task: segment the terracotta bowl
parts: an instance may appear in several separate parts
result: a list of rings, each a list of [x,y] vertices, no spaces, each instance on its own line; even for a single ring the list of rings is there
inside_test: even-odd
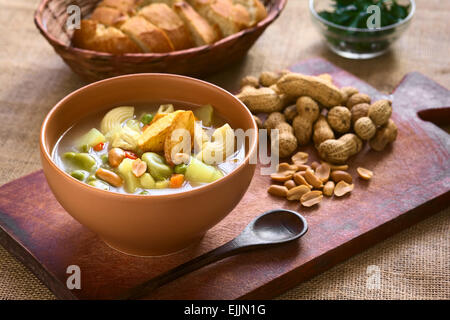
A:
[[[234,96],[221,88],[203,81],[182,76],[165,74],[134,74],[103,80],[84,87],[72,93],[57,103],[44,120],[41,130],[40,139],[41,160],[48,183],[56,198],[65,210],[79,222],[97,234],[110,246],[126,253],[137,255],[161,255],[176,252],[201,239],[205,232],[223,219],[239,202],[248,188],[256,166],[249,163],[249,159],[257,150],[256,124],[247,108]],[[233,128],[254,129],[246,153],[245,159],[233,172],[210,184],[188,191],[167,195],[150,195],[146,196],[115,193],[94,188],[73,178],[58,167],[51,158],[53,148],[63,133],[78,121],[101,110],[107,110],[114,106],[145,102],[149,103],[166,100],[197,105],[210,103],[214,105],[215,109]]]

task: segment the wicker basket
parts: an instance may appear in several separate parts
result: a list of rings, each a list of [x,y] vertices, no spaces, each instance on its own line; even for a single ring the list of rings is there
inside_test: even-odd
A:
[[[254,27],[242,31],[220,40],[214,44],[161,54],[147,53],[118,55],[75,48],[71,44],[72,31],[66,29],[67,7],[74,4],[80,6],[82,18],[92,12],[99,0],[43,0],[36,11],[34,20],[37,27],[42,34],[73,71],[89,82],[124,74],[150,72],[160,72],[182,74],[200,77],[213,73],[237,61],[243,57],[262,33],[279,15],[286,5],[287,0],[266,0],[266,7],[268,11],[268,16]]]

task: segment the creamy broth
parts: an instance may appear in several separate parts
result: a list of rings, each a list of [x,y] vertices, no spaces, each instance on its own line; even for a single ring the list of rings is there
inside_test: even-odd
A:
[[[106,113],[114,107],[83,119],[67,130],[59,139],[52,152],[52,157],[57,166],[69,174],[75,170],[80,169],[76,165],[64,158],[65,154],[71,152],[81,152],[77,147],[77,143],[80,138],[93,128],[100,129],[100,124]],[[244,145],[235,146],[235,152],[221,163],[214,165],[224,176],[230,173],[240,165],[245,157],[246,151]],[[175,193],[181,192],[195,188],[209,183],[196,183],[184,181],[183,185],[178,188],[147,189],[142,187],[137,188],[132,194],[140,194],[153,195]],[[106,141],[102,150],[96,151],[92,148],[85,150],[96,162],[96,169],[103,168],[115,171],[109,164],[102,159],[108,155],[108,151],[111,149],[110,142]],[[143,114],[149,113],[155,115],[160,105],[169,103],[165,101],[161,101],[161,103],[145,104],[139,103],[130,104],[134,109],[134,117],[126,120],[123,125],[129,120],[133,119],[139,121]],[[227,123],[214,109],[212,121],[210,127],[202,126],[208,133],[210,137],[213,131]],[[194,110],[200,106],[185,105],[177,103],[174,106],[175,110]],[[124,186],[116,187],[109,185],[109,191],[128,194],[131,194],[125,190]],[[95,177],[95,168],[88,173],[89,177],[83,180],[84,182]],[[139,122],[141,128],[145,125]]]

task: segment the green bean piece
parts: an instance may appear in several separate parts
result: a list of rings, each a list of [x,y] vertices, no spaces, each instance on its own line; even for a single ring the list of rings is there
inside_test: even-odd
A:
[[[110,188],[110,186],[106,183],[99,180],[93,180],[89,182],[88,185],[90,185],[99,189],[104,190],[109,190]]]
[[[147,169],[150,174],[154,178],[159,181],[167,179],[172,175],[173,171],[171,167],[166,164],[163,157],[156,153],[151,152],[147,152],[142,155],[142,160],[147,163]]]
[[[176,165],[174,168],[174,172],[178,174],[185,174],[187,167],[187,165],[183,163],[182,164]]]
[[[89,174],[86,171],[82,170],[75,170],[71,172],[70,171],[70,175],[76,179],[80,181],[84,181],[86,177]]]
[[[148,125],[153,119],[153,115],[149,113],[145,113],[141,118],[141,121],[144,125]]]
[[[96,165],[96,161],[93,157],[86,153],[76,153],[73,159],[74,163],[82,169],[87,171],[91,171]]]
[[[107,164],[109,163],[108,154],[102,154],[100,158],[103,164]]]
[[[87,178],[86,182],[88,183],[92,181],[96,181],[98,179],[94,176],[96,175],[91,175]]]
[[[141,195],[147,195],[150,193],[148,191],[144,190],[139,193]]]
[[[83,145],[79,147],[79,151],[83,153],[88,153],[90,151],[91,147],[90,145],[86,144]]]
[[[68,160],[72,160],[75,156],[75,153],[73,152],[67,152],[63,154],[63,158]]]

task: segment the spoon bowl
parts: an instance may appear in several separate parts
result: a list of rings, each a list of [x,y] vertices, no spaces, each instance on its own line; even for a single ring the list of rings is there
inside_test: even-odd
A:
[[[250,229],[255,237],[264,243],[270,244],[281,243],[295,240],[304,235],[307,230],[307,224],[305,219],[295,211],[280,209],[265,212],[253,220],[246,229]]]

